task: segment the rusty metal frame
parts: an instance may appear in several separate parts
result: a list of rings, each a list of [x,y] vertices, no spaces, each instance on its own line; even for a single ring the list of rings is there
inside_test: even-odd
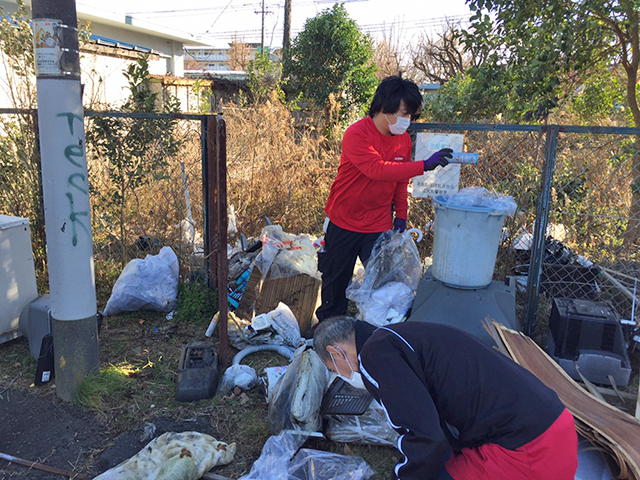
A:
[[[205,255],[209,288],[218,291],[218,302],[219,316],[218,320],[219,352],[222,367],[226,368],[230,359],[228,332],[228,297],[227,226],[228,222],[227,211],[227,183],[226,124],[221,115],[208,115],[203,118],[202,127],[203,174],[205,243]]]

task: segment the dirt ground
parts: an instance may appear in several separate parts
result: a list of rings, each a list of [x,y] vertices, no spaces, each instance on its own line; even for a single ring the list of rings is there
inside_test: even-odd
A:
[[[134,426],[131,431],[122,433],[115,438],[111,438],[107,428],[99,421],[95,414],[61,401],[52,395],[42,396],[32,392],[11,389],[0,397],[0,410],[2,414],[2,424],[0,428],[0,452],[70,471],[82,472],[90,478],[122,462],[141,449],[151,439],[145,438],[142,426]],[[62,476],[15,464],[4,462],[0,469],[0,478],[45,480],[67,478]],[[157,418],[155,422],[157,435],[170,431],[180,432],[194,430],[207,432],[210,428],[206,420],[201,418],[186,422],[176,422],[169,419]]]
[[[223,442],[238,444],[236,455],[231,465],[213,468],[214,473],[235,479],[248,472],[271,434],[267,420],[267,405],[263,393],[256,387],[243,396],[232,395],[194,402],[177,403],[175,396],[178,362],[183,347],[189,342],[204,340],[206,326],[193,324],[187,321],[167,321],[164,314],[140,312],[105,318],[100,335],[101,368],[126,365],[128,373],[126,387],[103,395],[89,407],[62,402],[56,395],[54,382],[37,388],[32,386],[37,362],[30,356],[27,338],[20,338],[0,345],[0,453],[84,474],[92,478],[134,455],[153,438],[145,434],[145,424],[154,424],[156,436],[166,432],[196,431],[208,434]],[[306,447],[363,457],[377,473],[373,479],[389,478],[399,455],[395,448],[345,445],[326,440],[308,440]],[[64,477],[0,460],[0,480],[11,479],[59,480]],[[242,363],[248,363],[260,373],[265,367],[286,364],[278,355],[265,352],[250,356]]]

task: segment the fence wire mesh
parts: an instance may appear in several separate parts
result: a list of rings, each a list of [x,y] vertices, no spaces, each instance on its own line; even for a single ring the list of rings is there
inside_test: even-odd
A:
[[[601,133],[602,129],[561,127],[554,155],[553,177],[547,192],[543,189],[547,135],[543,127],[515,126],[501,129],[488,125],[454,126],[439,124],[415,124],[413,130],[465,134],[465,151],[479,153],[479,164],[461,166],[460,187],[480,186],[515,197],[519,212],[505,220],[494,276],[498,280],[515,274],[520,286],[517,315],[522,321],[526,308],[524,291],[530,276],[530,252],[540,197],[549,192],[550,206],[537,221],[548,222],[539,289],[546,299],[559,296],[608,301],[622,318],[631,318],[635,279],[640,275],[638,254],[640,223],[640,164],[634,129],[619,129]],[[97,284],[106,296],[122,267],[130,259],[157,252],[163,245],[170,245],[178,254],[184,274],[197,258],[191,254],[203,247],[204,226],[202,117],[178,115],[134,115],[88,112],[86,118],[87,158],[90,175],[93,230]],[[248,109],[233,108],[225,112],[228,132],[228,203],[235,206],[239,229],[251,237],[260,233],[266,215],[290,232],[319,234],[324,217],[323,206],[339,160],[339,141],[330,141],[310,131],[297,131],[286,112],[273,112],[267,107]],[[46,285],[45,237],[34,112],[0,112],[0,213],[30,218],[35,259],[41,285]],[[409,224],[425,231],[425,239],[419,247],[424,258],[430,256],[433,243],[432,221],[434,214],[430,199],[410,198]],[[537,297],[526,301],[538,308]]]
[[[91,189],[94,248],[97,257],[119,258],[123,263],[144,253],[156,253],[163,245],[171,246],[181,260],[181,265],[189,265],[191,254],[203,248],[202,146],[202,130],[200,121],[171,118],[140,118],[89,116],[86,120],[87,156]]]
[[[497,280],[514,274],[519,285],[518,316],[522,321],[529,302],[539,311],[538,320],[546,321],[551,300],[558,297],[587,299],[609,303],[622,318],[631,318],[635,283],[640,275],[638,260],[640,213],[639,179],[640,174],[635,135],[624,133],[597,133],[600,129],[561,127],[556,147],[549,155],[554,161],[549,191],[550,205],[539,220],[546,224],[539,290],[542,295],[540,305],[537,297],[526,299],[524,294],[529,277],[534,230],[540,199],[545,192],[543,182],[546,134],[543,128],[536,131],[506,131],[447,129],[447,125],[418,125],[415,130],[443,133],[462,133],[465,137],[465,151],[479,153],[479,164],[461,166],[460,187],[479,186],[513,197],[518,205],[517,215],[505,219],[494,275]],[[413,198],[408,223],[428,231],[432,226],[434,212],[429,199]],[[433,235],[430,231],[422,248],[422,254],[429,257],[433,244]],[[488,129],[489,125],[476,125],[471,128]]]
[[[85,119],[86,149],[90,188],[92,228],[98,296],[104,299],[124,265],[131,259],[157,253],[164,246],[170,246],[178,256],[183,275],[202,257],[204,225],[202,174],[202,122],[198,116],[184,120],[177,115],[162,115],[142,117],[126,116],[119,113],[87,112]],[[46,291],[46,256],[44,218],[42,205],[35,121],[35,113],[0,115],[1,135],[0,171],[3,180],[0,192],[0,213],[30,218],[34,256],[39,283]]]
[[[640,273],[638,260],[640,209],[640,196],[637,188],[640,171],[636,149],[636,137],[627,135],[565,132],[559,134],[551,193],[546,254],[542,272],[541,291],[552,297],[582,298],[609,303],[622,318],[631,319],[634,284]]]

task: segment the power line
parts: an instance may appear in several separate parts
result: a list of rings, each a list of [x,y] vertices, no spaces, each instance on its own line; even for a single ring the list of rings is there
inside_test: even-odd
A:
[[[366,33],[380,33],[394,27],[401,27],[403,31],[423,29],[429,27],[445,26],[450,23],[466,23],[469,17],[465,15],[445,17],[439,17],[428,19],[421,19],[409,21],[398,20],[390,22],[360,25],[360,30]],[[245,36],[257,35],[262,31],[259,29],[245,29],[233,31],[220,31],[209,34],[206,36],[217,39],[226,38],[234,34],[241,34]],[[299,34],[302,29],[293,29],[292,33]],[[276,33],[281,33],[284,29],[277,29]]]

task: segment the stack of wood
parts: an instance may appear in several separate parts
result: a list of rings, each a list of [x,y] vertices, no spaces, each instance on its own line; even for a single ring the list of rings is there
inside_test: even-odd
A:
[[[488,329],[502,352],[530,371],[549,387],[556,391],[561,400],[575,418],[578,432],[601,450],[610,455],[619,467],[620,471],[618,475],[619,479],[640,480],[640,450],[637,445],[640,438],[640,420],[612,406],[585,390],[570,377],[530,338],[519,332],[511,330],[496,322],[486,324]]]

